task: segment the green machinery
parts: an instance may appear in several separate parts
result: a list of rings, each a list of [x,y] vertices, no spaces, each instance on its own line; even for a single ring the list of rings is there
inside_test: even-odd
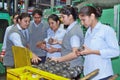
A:
[[[75,6],[75,5],[85,1],[86,0],[72,0],[72,5]]]
[[[4,11],[0,11],[0,50],[1,52],[1,48],[4,36],[5,31],[7,26],[9,26],[11,22],[10,18],[10,14],[9,16],[8,12]]]
[[[5,31],[7,26],[10,25],[11,22],[9,13],[5,10],[4,9],[4,0],[2,0],[2,8],[0,8],[0,52],[1,50],[2,44],[4,36]]]
[[[62,6],[66,5],[65,4],[63,5],[57,5],[53,7],[52,7],[49,9],[45,9],[43,13],[44,15],[43,17],[46,21],[48,17],[50,14],[57,14],[59,17],[59,9],[63,7]],[[70,0],[72,1],[71,4],[71,5],[75,6],[75,5],[80,3],[86,0]],[[67,1],[68,0],[66,0],[66,1]]]
[[[53,7],[49,9],[45,9],[43,13],[44,15],[43,16],[44,20],[48,21],[47,20],[48,16],[52,14],[57,14],[59,17],[59,9],[63,7],[61,6],[56,6],[54,7]]]
[[[4,34],[7,26],[8,27],[9,26],[11,22],[10,17],[10,15],[8,14],[9,13],[3,10],[0,10],[0,52],[1,50],[4,37]],[[0,75],[5,73],[5,68],[1,62],[0,63]]]

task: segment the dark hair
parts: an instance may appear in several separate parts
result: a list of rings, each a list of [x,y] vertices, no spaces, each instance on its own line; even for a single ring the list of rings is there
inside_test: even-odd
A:
[[[51,19],[57,22],[58,20],[61,24],[61,22],[59,18],[56,14],[51,14],[48,18],[48,20]]]
[[[65,6],[60,10],[60,13],[70,16],[68,15],[72,15],[75,21],[77,18],[78,13],[77,8],[73,7],[69,5]]]
[[[18,20],[19,13],[14,13],[12,17],[13,18],[11,19],[15,19],[17,23],[18,21]],[[12,24],[14,24],[13,20],[12,20]],[[18,15],[17,17],[14,16]]]
[[[97,18],[101,17],[102,11],[103,10],[99,7],[91,6],[85,6],[81,8],[79,12],[79,14],[88,15],[89,17],[92,13],[95,14],[96,19]]]
[[[36,13],[37,14],[41,16],[43,15],[43,13],[41,9],[34,9],[32,15],[33,17]]]
[[[16,15],[19,15],[19,13],[14,13],[13,15],[13,19]]]
[[[27,13],[22,13],[18,16],[17,21],[18,23],[18,19],[22,20],[22,19],[27,17],[31,18],[29,14]]]

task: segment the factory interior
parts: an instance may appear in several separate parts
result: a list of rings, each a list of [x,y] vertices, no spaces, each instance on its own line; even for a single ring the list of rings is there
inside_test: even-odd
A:
[[[0,0],[0,80],[120,80],[120,0]],[[28,32],[27,37],[21,34],[20,30]],[[16,24],[14,23],[14,19],[17,13]],[[98,14],[97,9],[101,10],[100,15]],[[56,29],[56,25],[61,26]],[[56,19],[56,17],[60,18],[57,20]],[[58,52],[61,55],[57,55]],[[9,27],[12,27],[8,30],[8,29]],[[38,24],[37,22],[38,19]],[[61,34],[60,32],[61,29]]]

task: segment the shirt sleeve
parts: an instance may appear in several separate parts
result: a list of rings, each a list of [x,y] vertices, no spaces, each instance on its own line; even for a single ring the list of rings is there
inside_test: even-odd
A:
[[[100,53],[103,58],[111,58],[119,56],[120,53],[119,48],[118,42],[116,36],[116,35],[113,29],[112,28],[108,28],[110,29],[106,30],[105,35],[106,46],[107,45],[109,46],[105,49],[100,50]]]
[[[44,39],[47,43],[48,41],[51,37],[53,34],[52,30],[49,28],[47,31],[47,37]]]
[[[6,48],[6,43],[7,39],[6,41],[8,33],[8,32],[11,28],[13,26],[10,26],[6,28],[4,39],[2,49],[5,50]]]
[[[70,43],[73,49],[73,47],[78,47],[76,48],[80,47],[80,39],[77,35],[73,35],[75,36],[72,36],[70,40]]]
[[[17,33],[12,33],[9,37],[9,38],[13,43],[16,47],[17,46],[24,47],[22,43],[20,35]]]

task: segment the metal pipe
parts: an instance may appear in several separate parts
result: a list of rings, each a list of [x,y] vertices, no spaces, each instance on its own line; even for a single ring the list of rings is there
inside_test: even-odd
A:
[[[92,4],[96,6],[98,6],[104,8],[113,8],[114,6],[115,5],[120,4],[120,0],[87,0],[77,5],[76,7],[79,9],[84,6],[86,5],[84,4]]]
[[[73,0],[66,0],[66,5],[71,5],[72,1]]]
[[[25,2],[25,9],[24,7],[25,12],[28,12],[28,8],[29,0],[24,0]]]
[[[35,5],[36,3],[35,8],[39,8],[39,3],[41,3],[41,0],[36,0],[36,1]]]
[[[53,8],[55,4],[54,5],[55,0],[51,0],[51,2],[50,3],[52,8]]]
[[[4,10],[4,0],[2,0],[2,7]]]
[[[11,5],[10,7],[10,4],[11,0],[7,0],[7,9],[10,14]]]
[[[18,11],[18,0],[14,0],[14,8],[13,6],[14,10],[14,13],[17,13]]]

